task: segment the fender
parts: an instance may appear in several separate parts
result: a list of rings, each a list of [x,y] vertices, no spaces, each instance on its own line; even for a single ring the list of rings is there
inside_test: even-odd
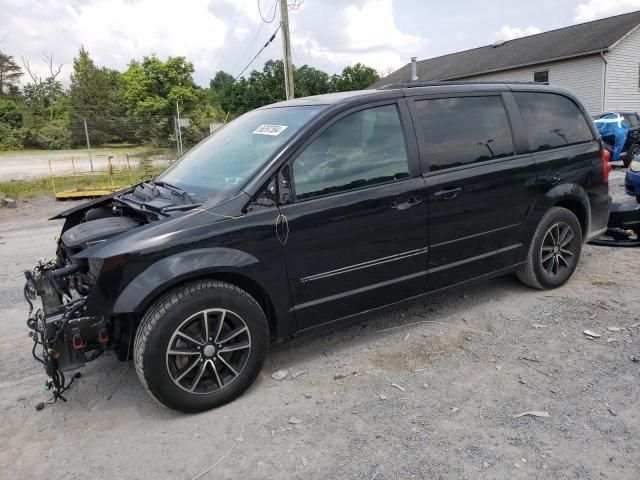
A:
[[[540,194],[528,215],[522,230],[523,236],[521,240],[523,245],[519,252],[519,261],[523,259],[528,250],[531,239],[543,215],[552,207],[559,204],[568,203],[572,203],[574,206],[579,205],[582,215],[581,223],[583,228],[583,237],[585,238],[590,229],[591,223],[591,210],[590,201],[587,192],[579,185],[572,183],[569,183],[556,186],[545,192]]]
[[[137,313],[145,310],[148,305],[162,292],[190,278],[194,278],[213,273],[227,272],[236,273],[251,277],[246,272],[258,268],[259,260],[255,257],[245,252],[233,249],[221,247],[212,247],[185,251],[161,259],[149,267],[131,281],[120,294],[115,303],[113,309],[113,314]]]

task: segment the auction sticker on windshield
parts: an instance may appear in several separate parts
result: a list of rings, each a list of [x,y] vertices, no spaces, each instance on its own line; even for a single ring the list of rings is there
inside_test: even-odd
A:
[[[283,132],[287,127],[283,125],[267,124],[262,124],[252,133],[254,134],[263,135],[276,136]]]

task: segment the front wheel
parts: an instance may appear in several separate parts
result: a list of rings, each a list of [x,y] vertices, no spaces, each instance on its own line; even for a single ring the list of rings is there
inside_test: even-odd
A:
[[[185,412],[199,412],[220,406],[235,399],[248,389],[259,373],[267,353],[269,342],[269,331],[266,318],[259,304],[248,293],[232,284],[214,281],[197,281],[180,287],[160,299],[147,311],[136,333],[134,349],[136,370],[139,378],[147,390],[156,400],[173,409]]]
[[[572,275],[577,265],[580,256],[582,243],[582,232],[580,224],[575,215],[570,210],[559,207],[553,207],[544,215],[536,229],[529,247],[525,265],[516,274],[523,283],[534,288],[543,289],[551,289],[563,285]]]

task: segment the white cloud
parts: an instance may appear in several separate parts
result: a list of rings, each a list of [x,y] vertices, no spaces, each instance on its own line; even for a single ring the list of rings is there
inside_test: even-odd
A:
[[[227,25],[209,9],[209,0],[190,0],[188,8],[178,2],[170,0],[93,0],[74,8],[70,2],[62,0],[37,0],[27,3],[17,0],[4,0],[8,21],[0,26],[0,37],[9,32],[2,46],[4,51],[19,58],[25,56],[39,74],[46,75],[46,67],[40,59],[43,52],[53,52],[55,59],[61,62],[70,62],[77,53],[80,46],[84,45],[98,64],[123,70],[132,59],[155,53],[160,57],[184,55],[192,62],[197,70],[207,70],[224,40]],[[71,68],[69,64],[62,69],[66,78],[70,74]]]
[[[179,2],[168,0],[140,0],[133,2],[126,0],[95,0],[79,9],[76,21],[70,28],[93,55],[98,63],[104,62],[124,67],[129,60],[140,56],[141,52],[148,54],[155,53],[162,57],[184,55],[195,64],[196,68],[204,68],[210,63],[212,55],[224,40],[226,29],[225,23],[208,10],[208,0],[190,0],[188,8]]]
[[[493,35],[496,40],[510,40],[527,36],[535,34],[543,32],[540,28],[531,25],[527,27],[523,28],[517,27],[512,27],[509,25],[503,25],[500,30]]]
[[[316,64],[331,66],[329,70],[340,70],[345,66],[361,62],[378,70],[395,69],[407,63],[412,55],[421,55],[429,41],[425,37],[403,33],[398,29],[393,16],[393,0],[366,0],[359,5],[346,5],[341,12],[339,6],[332,22],[326,25],[324,31],[318,26],[314,37],[311,31],[308,37],[294,33],[292,41],[294,46],[303,51]],[[303,14],[315,6],[305,2],[301,9]],[[327,29],[331,30],[332,34],[327,34]]]
[[[579,23],[624,13],[640,9],[640,0],[588,0],[590,1],[578,5],[575,9],[574,21]]]
[[[354,5],[346,8],[345,13],[348,24],[347,32],[349,40],[349,47],[353,49],[365,49],[385,47],[404,48],[418,48],[425,40],[421,37],[400,32],[394,23],[393,14],[393,0],[369,0],[360,8]]]

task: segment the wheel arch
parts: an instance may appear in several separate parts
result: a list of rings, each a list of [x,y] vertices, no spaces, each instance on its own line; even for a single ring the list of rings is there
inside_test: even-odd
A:
[[[204,250],[196,250],[165,257],[152,265],[132,280],[120,293],[114,303],[112,315],[117,318],[127,318],[134,321],[136,326],[148,308],[157,300],[178,287],[187,283],[200,280],[215,280],[228,282],[246,291],[259,303],[267,318],[271,334],[277,331],[276,311],[272,296],[264,286],[246,270],[256,270],[259,261],[251,255],[240,251],[224,248],[215,248]]]
[[[589,198],[587,193],[580,185],[568,183],[556,186],[544,194],[544,199],[538,220],[552,207],[560,207],[568,209],[577,217],[581,227],[583,239],[587,237],[591,224],[591,210]]]
[[[574,198],[566,198],[557,202],[553,206],[565,208],[571,211],[577,218],[580,224],[583,239],[585,238],[588,232],[588,210],[583,203],[578,200]]]

